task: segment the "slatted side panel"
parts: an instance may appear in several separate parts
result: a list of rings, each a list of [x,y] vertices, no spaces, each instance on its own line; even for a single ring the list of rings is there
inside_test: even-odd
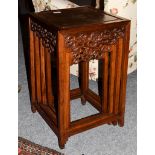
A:
[[[102,106],[102,111],[103,113],[118,114],[119,99],[120,87],[121,70],[122,54],[122,49],[123,39],[119,39],[117,44],[115,44],[111,46],[111,50],[109,52],[105,52],[103,58],[102,65],[101,69],[102,67],[102,98],[101,102]]]
[[[48,49],[44,47],[42,43],[42,39],[39,39],[36,35],[36,33],[34,33],[34,39],[35,45],[34,43],[35,55],[35,67],[36,87],[37,97],[38,103],[45,104],[52,108],[53,110],[54,105],[53,100],[52,85],[52,68],[51,59],[51,55],[48,50]]]
[[[102,63],[100,63],[99,68],[100,66],[99,72],[100,70],[99,76],[102,80],[102,94],[99,93],[101,98],[101,113],[117,114],[119,113],[120,101],[120,92],[121,74],[122,61],[123,47],[123,40],[121,37],[116,44],[112,45],[111,44],[111,49],[109,52],[105,52],[103,56]],[[89,95],[88,96],[89,98]]]
[[[30,60],[31,86],[31,102],[33,106],[34,103],[40,105],[41,109],[46,112],[48,110],[51,121],[54,120],[55,125],[57,124],[56,117],[56,111],[54,107],[54,100],[52,88],[52,70],[51,57],[51,53],[49,53],[48,49],[44,47],[42,43],[42,39],[37,36],[36,32],[34,32],[30,30]],[[45,104],[47,107],[47,108],[43,108],[44,106]]]

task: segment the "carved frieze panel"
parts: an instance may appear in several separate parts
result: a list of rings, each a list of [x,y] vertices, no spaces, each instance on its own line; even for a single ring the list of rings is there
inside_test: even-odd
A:
[[[48,30],[42,27],[42,26],[35,22],[31,20],[31,30],[34,32],[36,32],[36,34],[41,40],[42,38],[42,43],[44,47],[49,49],[49,52],[54,52],[54,51],[56,47],[56,34],[52,33],[53,32],[46,31]]]
[[[70,49],[72,53],[73,58],[72,63],[75,64],[81,61],[88,61],[94,59],[98,59],[102,58],[104,52],[110,52],[110,47],[117,42],[118,38],[123,37],[124,37],[124,32],[125,28],[123,27],[119,28],[115,28],[101,31],[91,32],[83,32],[75,34],[65,34],[65,43],[66,47]]]

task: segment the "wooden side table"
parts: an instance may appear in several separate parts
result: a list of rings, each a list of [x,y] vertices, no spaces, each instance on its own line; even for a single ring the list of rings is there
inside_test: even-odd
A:
[[[29,17],[30,37],[30,80],[31,84],[30,93],[32,111],[35,113],[36,109],[58,137],[60,148],[63,148],[69,136],[76,134],[103,124],[110,124],[122,126],[124,125],[125,102],[126,90],[127,70],[129,47],[130,25],[130,20],[114,16],[100,10],[89,7],[81,7],[77,8],[67,9],[52,11],[46,11],[38,13],[31,13]],[[87,101],[100,112],[99,113],[71,122],[70,115],[70,100],[75,99],[80,97],[83,105]],[[100,62],[101,72],[99,73],[100,77],[101,87],[99,95],[95,94],[92,90],[90,90],[88,85],[89,79],[89,61],[93,59],[98,59]],[[70,91],[70,65],[79,63],[79,78],[80,88],[77,88]]]

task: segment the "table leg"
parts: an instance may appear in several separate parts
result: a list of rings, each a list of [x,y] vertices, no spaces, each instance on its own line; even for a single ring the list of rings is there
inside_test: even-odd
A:
[[[86,100],[84,94],[85,96],[85,92],[88,90],[89,84],[89,62],[80,62],[79,65],[79,84],[81,91],[81,102],[84,106],[86,104]]]
[[[100,73],[99,73],[102,80],[100,81],[102,81],[101,100],[102,109],[102,113],[108,113],[108,76],[110,75],[108,75],[109,59],[109,53],[107,52],[105,52],[103,62],[99,64],[100,70],[99,68]]]
[[[109,90],[108,94],[109,92],[108,100],[109,98],[108,113],[110,113],[112,114],[113,113],[114,105],[114,89],[115,75],[115,68],[116,54],[116,46],[114,45],[112,45],[110,54],[110,58],[109,71]]]
[[[115,79],[114,94],[114,114],[118,115],[116,114],[118,114],[118,110],[120,95],[119,96],[120,92],[120,87],[121,71],[122,56],[123,50],[123,40],[121,37],[118,41],[116,46],[117,46],[116,56],[116,60],[115,65],[116,66],[115,71],[116,75],[115,73]],[[118,121],[115,121],[111,123],[114,125],[117,125]]]
[[[31,109],[33,113],[36,112],[36,106],[35,108],[36,100],[36,95],[35,80],[35,56],[34,41],[34,35],[32,30],[31,32],[30,26],[29,27],[30,43],[30,91],[31,105]],[[29,21],[29,25],[30,25],[30,20]]]
[[[122,65],[121,68],[122,66],[121,78],[120,99],[119,109],[120,119],[118,122],[119,126],[122,126],[120,127],[124,126],[124,118],[125,108],[126,92],[127,75],[128,60],[129,48],[130,32],[130,22],[126,27],[125,37],[123,43],[124,41],[123,46],[124,46],[123,49],[122,61]]]
[[[68,131],[70,124],[70,54],[66,52],[65,52],[63,36],[59,33],[58,38],[58,54],[57,65],[58,83],[58,123],[59,135],[58,140],[59,138],[59,144],[60,148],[64,148],[66,142],[68,138]]]

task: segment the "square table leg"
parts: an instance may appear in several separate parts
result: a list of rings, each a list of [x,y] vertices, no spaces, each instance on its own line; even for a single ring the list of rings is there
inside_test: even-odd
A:
[[[35,81],[35,56],[34,41],[34,35],[32,30],[31,32],[31,29],[29,28],[30,30],[29,29],[30,33],[29,35],[30,41],[30,80],[29,78],[30,82],[30,92],[31,96],[30,94],[31,102],[31,109],[33,113],[36,112],[36,108],[35,105],[37,101],[36,100],[36,96]],[[30,22],[29,20],[29,26],[30,28]]]
[[[57,62],[57,66],[58,88],[58,124],[59,136],[58,134],[59,144],[60,148],[64,148],[64,146],[68,138],[68,131],[70,124],[70,54],[65,51],[64,45],[64,41],[63,37],[59,32],[58,37],[58,53]]]
[[[124,126],[124,120],[125,106],[126,92],[127,76],[128,59],[129,49],[130,32],[130,23],[128,23],[127,27],[126,25],[125,33],[125,37],[123,43],[124,41],[123,46],[123,53],[122,58],[123,62],[122,60],[121,76],[120,97],[120,102],[119,106],[120,120],[118,122],[119,126],[122,126],[120,127]]]
[[[79,84],[81,92],[81,102],[84,106],[86,103],[85,94],[88,89],[89,85],[89,62],[83,62],[85,61],[79,63]]]
[[[100,74],[102,81],[101,79],[102,85],[102,89],[101,93],[102,91],[101,97],[102,113],[108,113],[108,74],[109,58],[109,53],[107,52],[105,52],[104,56],[103,63],[99,63],[99,68],[100,66],[99,72],[99,76]]]

